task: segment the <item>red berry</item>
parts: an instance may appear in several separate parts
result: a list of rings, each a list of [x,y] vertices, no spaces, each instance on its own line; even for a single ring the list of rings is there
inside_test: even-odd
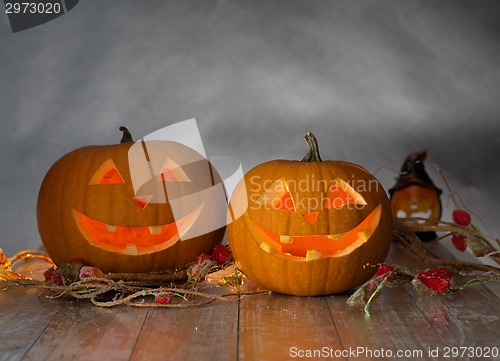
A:
[[[51,279],[54,283],[58,285],[64,285],[63,278],[60,274],[53,273],[51,277]]]
[[[104,277],[104,273],[99,269],[95,267],[89,266],[83,266],[80,270],[79,277],[80,279],[89,278],[100,278]]]
[[[463,235],[457,234],[453,234],[452,237],[452,242],[456,249],[462,252],[466,251],[467,245],[464,238],[467,238]]]
[[[73,258],[75,259],[71,259],[69,263],[70,264],[75,264],[80,265],[84,263],[79,259],[77,258]]]
[[[211,257],[210,255],[206,253],[201,253],[195,260],[195,264],[201,264],[205,261],[210,259]]]
[[[53,273],[55,269],[56,268],[52,267],[48,269],[43,273],[45,281],[51,280],[53,275]]]
[[[375,275],[375,277],[377,277],[385,275],[390,272],[394,271],[394,267],[385,263],[381,263],[379,266]],[[391,282],[395,280],[395,276],[393,273],[392,275],[388,277],[387,281],[390,282]]]
[[[55,272],[57,268],[53,267],[48,269],[43,273],[45,281],[51,281],[56,284],[59,285],[63,285],[63,279],[61,275]]]
[[[453,211],[452,216],[453,221],[457,224],[463,226],[468,226],[471,222],[471,217],[469,213],[463,210],[458,209]]]
[[[159,295],[156,295],[155,298],[155,302],[157,303],[164,304],[168,304],[171,302],[172,296],[171,294],[163,294]]]
[[[165,304],[169,304],[171,300],[171,295],[160,295],[155,297],[155,301],[156,303]]]
[[[420,282],[430,289],[437,293],[445,293],[450,289],[451,285],[452,275],[450,271],[444,268],[433,268],[419,273],[417,277]]]
[[[222,245],[217,245],[214,249],[212,256],[213,256],[218,264],[219,265],[221,265],[227,262],[231,259],[231,253],[227,248]]]

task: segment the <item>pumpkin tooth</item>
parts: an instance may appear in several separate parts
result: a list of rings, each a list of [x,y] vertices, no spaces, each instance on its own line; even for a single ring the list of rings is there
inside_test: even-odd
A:
[[[138,251],[136,246],[132,244],[127,244],[126,248],[125,250],[126,254],[131,255],[138,255]]]
[[[372,232],[368,229],[363,229],[365,230],[362,230],[357,233],[358,239],[364,242],[371,236]]]
[[[264,251],[268,253],[271,253],[271,247],[268,243],[264,242],[263,242],[261,243],[260,243],[259,247]]]
[[[328,238],[336,240],[343,238],[345,235],[345,233],[339,233],[337,234],[333,234],[327,235]]]
[[[306,255],[306,261],[315,260],[315,259],[319,259],[319,252],[315,250],[307,250]]]
[[[111,233],[111,232],[115,232],[116,230],[116,226],[112,225],[106,224],[107,231]]]
[[[153,235],[157,235],[161,234],[162,228],[162,226],[149,226],[148,228],[151,234]]]
[[[292,239],[292,237],[287,235],[280,235],[279,238],[281,243],[283,243],[287,244],[291,243]]]

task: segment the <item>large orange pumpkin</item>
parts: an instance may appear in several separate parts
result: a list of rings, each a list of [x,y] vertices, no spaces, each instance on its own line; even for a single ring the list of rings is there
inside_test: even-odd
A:
[[[363,283],[375,273],[377,264],[384,260],[390,247],[392,236],[392,223],[390,205],[385,191],[376,179],[361,166],[343,161],[321,161],[315,136],[309,133],[304,137],[309,146],[309,154],[301,161],[275,160],[257,166],[248,172],[233,193],[230,204],[230,214],[234,219],[228,226],[229,243],[238,266],[254,283],[269,290],[292,295],[308,296],[330,294],[346,291]]]
[[[47,251],[56,264],[66,263],[75,258],[81,259],[84,263],[99,267],[103,272],[144,272],[169,269],[188,263],[204,252],[209,252],[222,241],[225,229],[216,219],[224,219],[227,206],[220,177],[209,161],[192,149],[176,142],[158,141],[133,143],[129,131],[123,127],[124,135],[121,144],[84,147],[71,152],[61,158],[51,167],[42,183],[37,204],[37,217],[40,236]],[[216,186],[223,192],[206,192]],[[133,184],[134,178],[143,179],[140,183]],[[199,232],[200,227],[207,232]]]

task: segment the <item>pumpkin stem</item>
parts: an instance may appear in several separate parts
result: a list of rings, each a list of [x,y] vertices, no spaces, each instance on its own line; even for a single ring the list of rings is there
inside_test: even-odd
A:
[[[322,160],[319,153],[319,149],[316,137],[311,132],[307,132],[304,137],[305,140],[308,146],[308,152],[305,157],[300,161],[302,162],[322,162]]]
[[[133,142],[133,139],[131,134],[129,130],[124,126],[120,126],[119,129],[119,130],[123,132],[123,135],[121,140],[120,143]]]

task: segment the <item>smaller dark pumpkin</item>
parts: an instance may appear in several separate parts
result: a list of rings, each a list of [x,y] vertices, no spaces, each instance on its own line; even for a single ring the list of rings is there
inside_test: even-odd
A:
[[[442,192],[433,182],[425,170],[424,162],[427,156],[427,150],[410,153],[407,157],[402,167],[398,178],[394,187],[389,190],[391,207],[394,218],[407,218],[418,217],[436,221],[440,221],[442,210],[440,196]],[[422,232],[417,235],[424,241],[429,241],[436,238],[436,232]]]

